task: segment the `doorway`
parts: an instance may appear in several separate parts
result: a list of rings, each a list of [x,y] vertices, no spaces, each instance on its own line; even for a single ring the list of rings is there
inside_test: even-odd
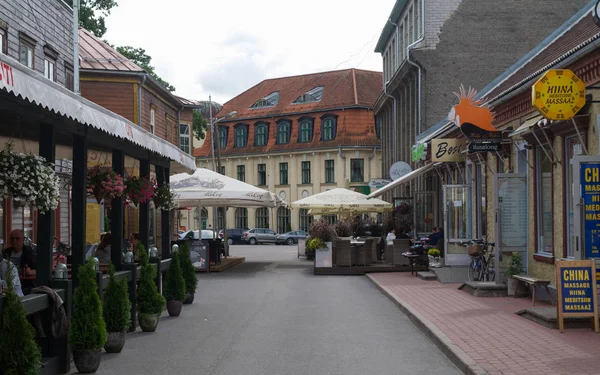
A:
[[[444,209],[444,236],[446,253],[445,258],[445,264],[448,266],[466,266],[469,262],[469,257],[467,251],[467,247],[461,244],[467,241],[473,239],[472,226],[472,194],[470,185],[443,185]]]

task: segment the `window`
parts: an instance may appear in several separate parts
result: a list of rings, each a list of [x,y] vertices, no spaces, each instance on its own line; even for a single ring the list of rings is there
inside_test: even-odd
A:
[[[299,212],[299,229],[304,231],[308,233],[312,224],[312,216],[309,215],[308,210],[309,209],[300,209]]]
[[[71,66],[66,63],[65,64],[65,87],[69,90],[74,91],[74,74],[72,66]]]
[[[151,107],[150,112],[150,132],[153,134],[155,134],[155,108],[153,107]]]
[[[243,229],[248,228],[248,213],[247,208],[237,208],[235,212],[235,227],[237,228],[241,228]]]
[[[200,216],[201,222],[201,228],[203,229],[207,229],[208,217],[208,211],[206,208],[202,208],[201,211],[201,218]]]
[[[310,142],[312,141],[313,133],[313,120],[311,119],[300,119],[299,128],[300,128],[299,135],[299,142],[303,143]]]
[[[583,146],[578,136],[565,137],[565,174],[566,182],[565,186],[566,190],[565,199],[566,203],[567,233],[567,257],[574,257],[575,242],[576,238],[579,234],[575,232],[574,223],[574,215],[578,213],[573,202],[574,193],[573,184],[573,167],[571,163],[572,159],[577,156],[583,155]]]
[[[259,164],[257,165],[258,175],[258,184],[259,186],[263,186],[267,185],[266,180],[266,164]]]
[[[285,144],[289,143],[290,139],[291,127],[290,122],[286,120],[283,120],[278,123],[277,128],[277,144]]]
[[[364,180],[364,159],[351,159],[351,182],[363,182]]]
[[[7,40],[7,32],[5,29],[1,29],[0,27],[0,53],[5,54],[7,54],[8,45]]]
[[[477,219],[477,227],[478,237],[476,238],[481,238],[485,235],[487,235],[487,196],[486,198],[487,190],[487,176],[486,165],[483,163],[476,163],[476,187],[477,191],[476,196],[481,198],[476,202],[477,207],[476,211]]]
[[[334,160],[325,160],[325,183],[335,183],[335,175],[334,164]]]
[[[34,43],[28,39],[21,39],[19,49],[20,59],[20,63],[32,69],[34,68]]]
[[[219,149],[225,149],[227,144],[228,127],[220,126],[218,127],[219,145]]]
[[[284,207],[279,207],[277,211],[277,232],[280,233],[285,233],[289,231],[291,231],[290,210]]]
[[[322,131],[321,140],[324,141],[334,140],[336,137],[336,116],[329,115],[325,115],[327,116],[322,117]]]
[[[249,108],[253,109],[262,108],[266,108],[274,106],[278,103],[279,99],[279,92],[273,92],[263,98],[260,99],[256,102]]]
[[[376,119],[376,123],[375,127],[376,135],[377,139],[381,139],[382,123],[382,117],[377,117]]]
[[[537,199],[537,225],[538,247],[538,252],[543,254],[552,255],[553,237],[553,222],[552,187],[552,160],[548,158],[541,146],[536,149],[536,177]]]
[[[304,184],[310,184],[311,182],[311,178],[310,161],[303,161],[301,165],[301,183]]]
[[[51,60],[47,56],[44,61],[44,77],[52,81],[56,81],[55,63],[56,64],[55,60]]]
[[[190,125],[188,124],[179,124],[179,148],[183,151],[188,154],[190,154]]]
[[[247,146],[248,130],[248,126],[243,124],[242,124],[235,126],[235,132],[234,147],[237,148],[242,148]]]
[[[297,104],[306,103],[317,102],[321,101],[323,92],[323,87],[318,86],[308,91],[297,98],[292,104]]]
[[[255,136],[254,145],[257,146],[264,146],[267,144],[268,136],[268,125],[264,123],[258,123],[255,127]]]
[[[285,163],[280,163],[279,166],[279,178],[280,176],[279,183],[281,185],[288,185],[288,164],[287,162]]]
[[[245,182],[245,165],[238,165],[237,168],[237,179],[242,182]]]
[[[214,229],[217,230],[224,229],[224,219],[223,215],[224,209],[223,207],[218,207],[216,216],[217,218],[217,228]]]
[[[219,169],[219,173],[223,175],[227,175],[225,173],[225,166],[220,166]]]
[[[149,207],[149,233],[148,231],[149,239],[149,245],[156,245],[156,220],[155,222],[156,214],[156,209],[153,205],[152,207]]]
[[[321,217],[329,223],[327,224],[334,225],[337,223],[337,215],[324,215]]]
[[[261,207],[256,210],[255,218],[256,220],[256,228],[269,228],[269,212],[267,207]]]

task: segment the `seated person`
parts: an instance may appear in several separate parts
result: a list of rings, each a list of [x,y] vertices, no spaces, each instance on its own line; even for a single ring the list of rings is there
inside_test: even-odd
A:
[[[414,225],[411,225],[410,228],[410,232],[406,235],[408,235],[410,239],[415,239],[416,235],[416,233]]]
[[[98,258],[100,264],[108,264],[111,259],[111,248],[112,236],[110,232],[107,232],[102,239],[100,244],[95,251],[94,256]]]
[[[396,229],[394,228],[388,233],[386,239],[387,245],[393,245],[393,240],[396,239]]]
[[[31,247],[24,245],[25,236],[23,230],[17,229],[10,232],[9,239],[10,247],[3,250],[2,254],[2,258],[12,262],[16,267],[17,273],[26,276],[36,276],[36,256]],[[28,288],[34,287],[35,282],[32,280],[23,281],[23,287]]]
[[[137,232],[132,232],[129,237],[128,242],[129,242],[128,251],[131,251],[134,255],[134,260],[135,262],[139,262],[140,257],[140,250],[139,233]]]
[[[17,269],[12,263],[5,259],[1,259],[0,262],[0,288],[7,288],[8,282],[7,283],[8,278],[11,278],[14,291],[19,296],[24,296],[21,286],[21,284]]]
[[[429,236],[428,245],[434,247],[437,245],[438,239],[438,230],[437,226],[432,228],[432,232]]]

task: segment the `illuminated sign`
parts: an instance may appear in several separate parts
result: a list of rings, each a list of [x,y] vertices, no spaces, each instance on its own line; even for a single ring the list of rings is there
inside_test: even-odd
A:
[[[586,91],[584,82],[579,79],[570,69],[560,69],[558,70],[548,70],[532,87],[532,105],[546,118],[550,120],[567,120],[572,118],[585,104]]]
[[[427,145],[423,143],[424,144],[417,144],[412,146],[411,162],[415,162],[422,161],[426,160]]]

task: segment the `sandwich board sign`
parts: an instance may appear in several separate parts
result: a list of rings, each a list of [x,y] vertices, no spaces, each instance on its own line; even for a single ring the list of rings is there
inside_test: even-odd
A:
[[[598,317],[598,311],[597,288],[595,262],[592,260],[583,260],[579,261],[556,261],[557,301],[557,322],[559,331],[564,333],[564,317],[588,317],[592,318],[593,327],[595,332],[600,332]]]

